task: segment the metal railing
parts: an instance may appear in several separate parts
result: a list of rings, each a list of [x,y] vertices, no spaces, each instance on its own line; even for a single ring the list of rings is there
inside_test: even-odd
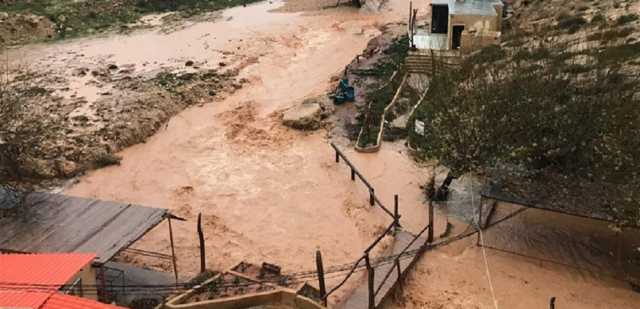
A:
[[[392,212],[384,205],[376,195],[373,186],[367,181],[363,175],[345,155],[334,143],[330,143],[331,147],[335,150],[335,160],[337,164],[342,159],[350,169],[351,181],[356,181],[357,176],[369,191],[369,202],[371,206],[378,206],[393,219],[393,220],[381,234],[364,250],[364,254],[355,262],[343,280],[330,290],[325,293],[323,288],[321,292],[321,299],[326,306],[328,297],[343,286],[356,271],[359,268],[366,267],[368,283],[368,308],[372,309],[375,308],[375,299],[393,272],[397,271],[398,280],[402,279],[402,269],[399,261],[406,255],[419,253],[430,247],[433,240],[433,205],[429,203],[429,223],[415,236],[411,240],[403,249],[401,252],[394,256],[393,261],[394,266],[389,269],[377,287],[375,285],[375,267],[371,261],[370,253],[382,240],[386,236],[400,229],[400,215],[398,209],[398,195],[394,195],[394,211]],[[410,250],[416,241],[423,236],[426,231],[430,231],[426,246],[421,245],[419,249]],[[321,287],[324,287],[324,277],[323,271],[319,266],[318,273]],[[317,262],[321,265],[321,260]]]
[[[335,159],[336,163],[339,163],[341,158],[351,169],[351,180],[356,182],[356,176],[358,177],[368,190],[369,194],[369,202],[371,206],[379,206],[384,212],[390,216],[399,227],[399,222],[400,216],[398,213],[398,202],[397,195],[395,199],[394,212],[393,212],[386,207],[384,205],[376,195],[375,190],[371,184],[366,180],[362,174],[344,154],[334,143],[330,143],[331,147],[335,150]]]

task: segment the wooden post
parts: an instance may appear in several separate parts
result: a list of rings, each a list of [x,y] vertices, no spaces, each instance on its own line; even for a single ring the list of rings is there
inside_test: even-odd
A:
[[[402,274],[400,266],[399,258],[398,256],[395,260],[395,265],[397,270],[398,282],[399,285],[402,290],[402,282],[401,278]]]
[[[482,212],[482,201],[479,205],[478,210],[478,217],[477,228],[478,232],[476,246],[481,246],[481,230]]]
[[[202,230],[201,217],[202,217],[201,213],[198,214],[197,225],[197,230],[199,238],[200,250],[200,272],[203,273],[206,271],[206,265],[205,246],[205,242],[204,235]]]
[[[399,206],[399,198],[398,194],[395,194],[394,197],[394,219],[396,232],[400,227],[399,218],[400,220],[400,218],[398,206]]]
[[[482,200],[478,207],[478,225],[477,223],[478,229],[482,229],[482,217],[483,205]]]
[[[323,305],[325,306],[327,305],[326,292],[326,288],[324,274],[323,263],[321,253],[319,249],[317,249],[316,254],[316,262],[318,278],[319,283],[320,297],[323,301]]]
[[[411,27],[412,23],[413,11],[412,5],[412,1],[410,1],[409,6],[409,12],[410,12],[408,25],[409,35],[410,48],[413,48],[414,45],[413,40],[413,30]]]
[[[436,61],[433,49],[430,50],[431,55],[432,65],[432,78],[435,78],[436,74]]]
[[[351,167],[351,180],[354,181],[355,181],[355,171],[353,167]]]
[[[374,278],[375,280],[374,268],[371,266],[368,251],[365,255],[365,259],[368,277],[368,308],[371,309],[375,309],[375,299]]]
[[[375,197],[375,192],[373,188],[370,188],[370,205],[373,206],[375,205],[375,200],[374,195]]]
[[[173,267],[176,285],[178,282],[178,273],[176,261],[175,251],[173,234],[172,229],[171,218],[169,215],[168,220],[169,231],[171,250]]]
[[[427,240],[428,244],[433,242],[434,228],[434,209],[433,202],[430,200],[428,204],[428,214],[429,218],[428,219],[428,227],[429,225],[428,232],[428,236]]]

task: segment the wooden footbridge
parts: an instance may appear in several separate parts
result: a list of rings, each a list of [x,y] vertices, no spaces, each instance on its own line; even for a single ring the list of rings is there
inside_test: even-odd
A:
[[[367,188],[369,192],[369,202],[372,207],[379,207],[393,219],[384,232],[380,234],[364,252],[363,256],[354,263],[350,271],[342,281],[326,293],[321,258],[318,262],[320,290],[321,298],[325,304],[329,296],[344,285],[350,279],[357,269],[366,268],[366,280],[347,297],[348,298],[337,307],[352,309],[366,308],[371,309],[377,308],[390,295],[393,290],[410,271],[411,267],[433,240],[434,212],[433,206],[429,202],[429,209],[428,224],[416,235],[402,229],[400,225],[400,215],[398,211],[398,196],[395,194],[393,211],[384,206],[375,193],[375,189],[371,185],[341,151],[334,143],[330,145],[334,148],[336,164],[343,160],[351,170],[351,178],[353,182],[358,178]],[[390,249],[380,258],[371,258],[370,253],[386,235],[393,235],[394,242]]]

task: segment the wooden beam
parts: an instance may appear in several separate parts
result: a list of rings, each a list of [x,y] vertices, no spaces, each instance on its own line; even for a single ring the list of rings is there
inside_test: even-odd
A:
[[[200,253],[200,272],[203,273],[206,271],[206,266],[205,245],[205,241],[201,223],[202,217],[201,213],[198,214],[197,225],[197,231],[199,239]]]

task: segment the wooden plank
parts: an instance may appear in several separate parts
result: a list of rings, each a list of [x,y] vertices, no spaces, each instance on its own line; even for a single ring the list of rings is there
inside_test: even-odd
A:
[[[398,275],[395,263],[386,263],[375,268],[376,275],[374,279],[374,286],[377,291],[379,287],[379,291],[375,298],[375,306],[378,307],[389,295],[398,282]],[[361,284],[340,306],[340,308],[351,309],[363,309],[368,308],[368,283],[361,279]],[[399,231],[396,235],[394,243],[390,252],[384,253],[384,255],[389,254],[397,255],[404,250],[414,237],[414,236],[405,231]],[[420,255],[415,255],[400,260],[400,269],[403,277],[409,270],[409,268]],[[426,235],[423,235],[414,242],[406,251],[415,250],[426,244]],[[389,272],[391,272],[383,284],[383,280]]]

